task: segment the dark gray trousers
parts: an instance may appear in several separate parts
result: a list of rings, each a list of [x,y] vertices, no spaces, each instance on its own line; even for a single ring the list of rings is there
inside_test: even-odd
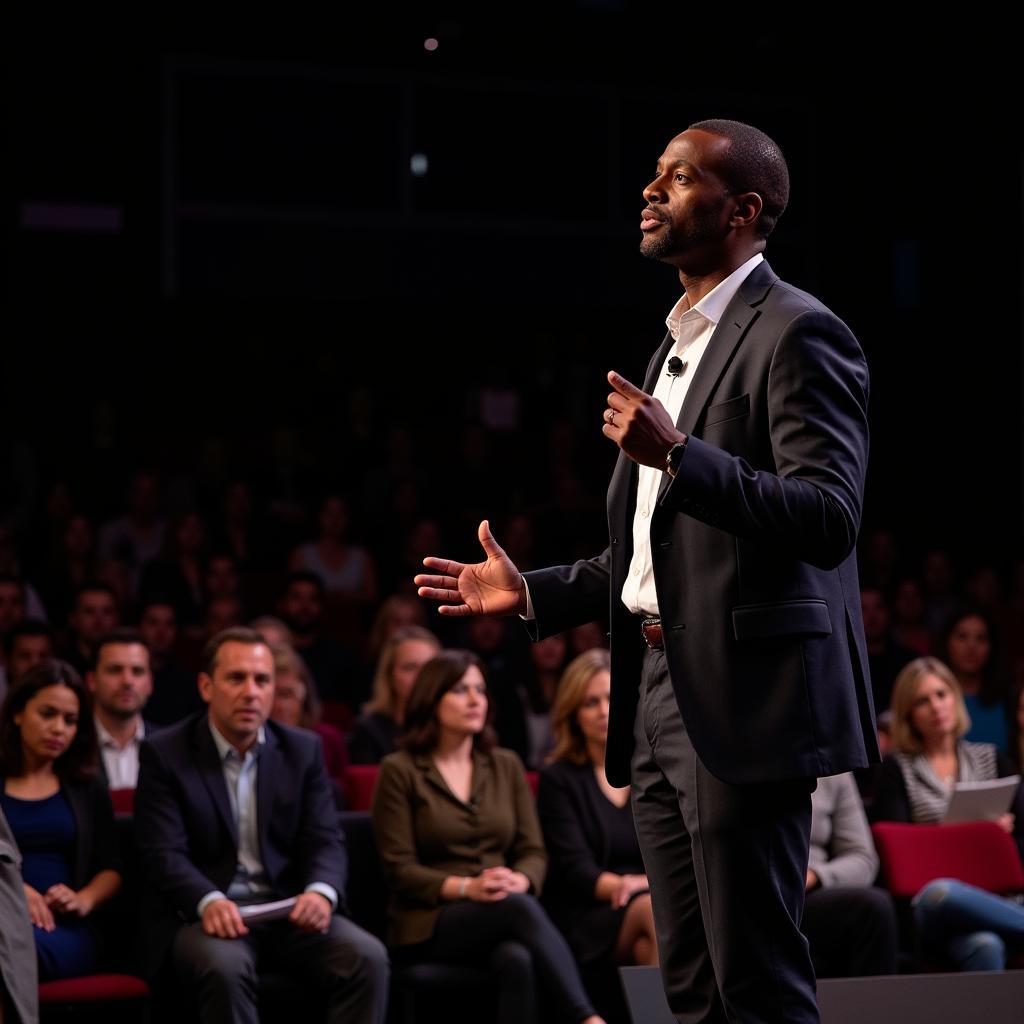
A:
[[[176,971],[187,991],[196,993],[201,1021],[205,1024],[258,1024],[257,992],[259,970],[270,968],[299,978],[327,997],[329,1024],[383,1024],[386,1014],[390,970],[386,950],[380,941],[343,916],[332,915],[330,930],[325,934],[305,932],[284,920],[250,924],[250,934],[240,939],[222,939],[206,935],[198,922],[179,928],[171,950]]]
[[[646,652],[635,726],[635,748],[631,766],[632,806],[651,891],[663,979],[670,1008],[684,1024],[723,1021],[748,1024],[818,1024],[814,974],[806,940],[800,930],[808,860],[813,779],[750,785],[730,785],[713,776],[697,757],[683,722],[662,651]]]

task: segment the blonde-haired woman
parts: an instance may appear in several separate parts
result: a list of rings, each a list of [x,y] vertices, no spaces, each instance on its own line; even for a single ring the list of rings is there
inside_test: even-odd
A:
[[[1013,774],[1013,766],[992,744],[969,742],[961,739],[970,727],[970,720],[958,682],[949,668],[936,657],[920,657],[906,665],[894,682],[891,704],[891,740],[893,753],[885,760],[871,810],[872,820],[938,824],[943,820],[955,783],[985,781]],[[998,821],[1008,832],[1014,829],[1014,815],[1005,814]]]
[[[901,671],[894,684],[891,707],[892,754],[885,759],[870,816],[875,821],[934,823],[942,821],[956,782],[985,781],[1014,774],[1012,765],[989,743],[972,743],[961,739],[971,725],[959,684],[950,669],[935,657],[924,657],[913,660]],[[1024,949],[1024,910],[1014,903],[954,879],[939,878],[927,884],[913,900],[916,921],[925,946],[962,970],[1000,970],[1005,967],[1008,953]],[[1019,835],[1022,825],[1020,789],[1014,804],[1017,814],[1004,814],[997,820],[1002,827]]]
[[[349,743],[349,754],[353,764],[377,764],[386,756],[397,749],[397,738],[404,722],[406,705],[418,672],[440,649],[441,645],[436,636],[425,628],[415,625],[401,628],[383,642],[375,671],[371,698],[354,724]]]
[[[574,658],[562,675],[551,712],[555,743],[549,765],[541,773],[537,805],[550,859],[546,901],[550,913],[565,934],[580,964],[605,961],[651,965],[658,963],[651,899],[632,816],[629,788],[614,788],[608,782],[604,768],[609,713],[610,663],[608,650],[594,648]]]

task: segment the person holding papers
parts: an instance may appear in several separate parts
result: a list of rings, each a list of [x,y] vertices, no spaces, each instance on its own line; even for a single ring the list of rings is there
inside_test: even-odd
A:
[[[324,767],[318,736],[268,720],[274,694],[274,660],[260,633],[236,627],[217,634],[207,645],[198,687],[209,708],[145,740],[140,751],[140,773],[135,805],[137,842],[150,882],[145,934],[150,972],[155,975],[168,953],[183,991],[197,994],[200,1021],[258,1023],[258,975],[268,966],[290,973],[324,995],[331,1024],[381,1024],[385,1018],[389,971],[384,945],[343,916],[347,867],[345,849]],[[283,899],[292,901],[281,912],[261,918],[250,916],[256,907]]]
[[[935,657],[921,657],[906,665],[894,683],[891,707],[891,733],[893,752],[885,759],[870,814],[871,820],[935,824],[943,821],[955,786],[959,783],[982,782],[1014,775],[1013,765],[990,744],[965,742],[962,738],[971,725],[959,685],[949,668]],[[913,900],[915,915],[925,948],[948,959],[961,970],[1002,970],[1009,954],[1024,948],[1024,906],[953,879],[940,878],[929,883]],[[1019,839],[1024,821],[1021,790],[1019,786],[1011,809],[995,820]]]
[[[920,657],[906,665],[894,682],[891,706],[891,753],[884,761],[870,813],[871,821],[898,821],[932,825],[943,820],[956,783],[987,781],[1014,775],[1014,765],[991,744],[967,742],[961,739],[970,727],[970,720],[957,679],[943,662],[933,657]],[[1008,811],[996,819],[1003,828],[1014,834],[1024,826],[1024,815]],[[1019,790],[1013,806],[1016,810],[1021,801]]]

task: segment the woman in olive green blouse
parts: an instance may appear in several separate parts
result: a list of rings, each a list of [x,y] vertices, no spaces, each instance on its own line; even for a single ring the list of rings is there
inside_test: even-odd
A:
[[[378,849],[391,890],[389,939],[397,956],[406,960],[490,966],[498,978],[498,1022],[528,1024],[539,1019],[531,974],[567,1024],[602,1024],[585,992],[569,948],[536,899],[545,875],[547,859],[533,802],[520,761],[514,753],[494,747],[487,688],[479,660],[467,651],[442,651],[421,669],[409,698],[400,751],[383,759],[373,802],[373,822]]]

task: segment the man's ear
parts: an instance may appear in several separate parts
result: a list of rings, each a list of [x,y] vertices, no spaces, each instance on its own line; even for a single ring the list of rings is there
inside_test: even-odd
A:
[[[201,696],[205,703],[210,703],[212,696],[213,679],[205,672],[200,672],[198,676],[198,689]]]
[[[760,215],[763,208],[763,199],[757,192],[745,192],[734,195],[735,210],[730,220],[731,227],[742,228],[754,224]]]
[[[95,680],[95,672],[90,670],[86,672],[85,679],[86,686],[90,693],[96,693]]]

